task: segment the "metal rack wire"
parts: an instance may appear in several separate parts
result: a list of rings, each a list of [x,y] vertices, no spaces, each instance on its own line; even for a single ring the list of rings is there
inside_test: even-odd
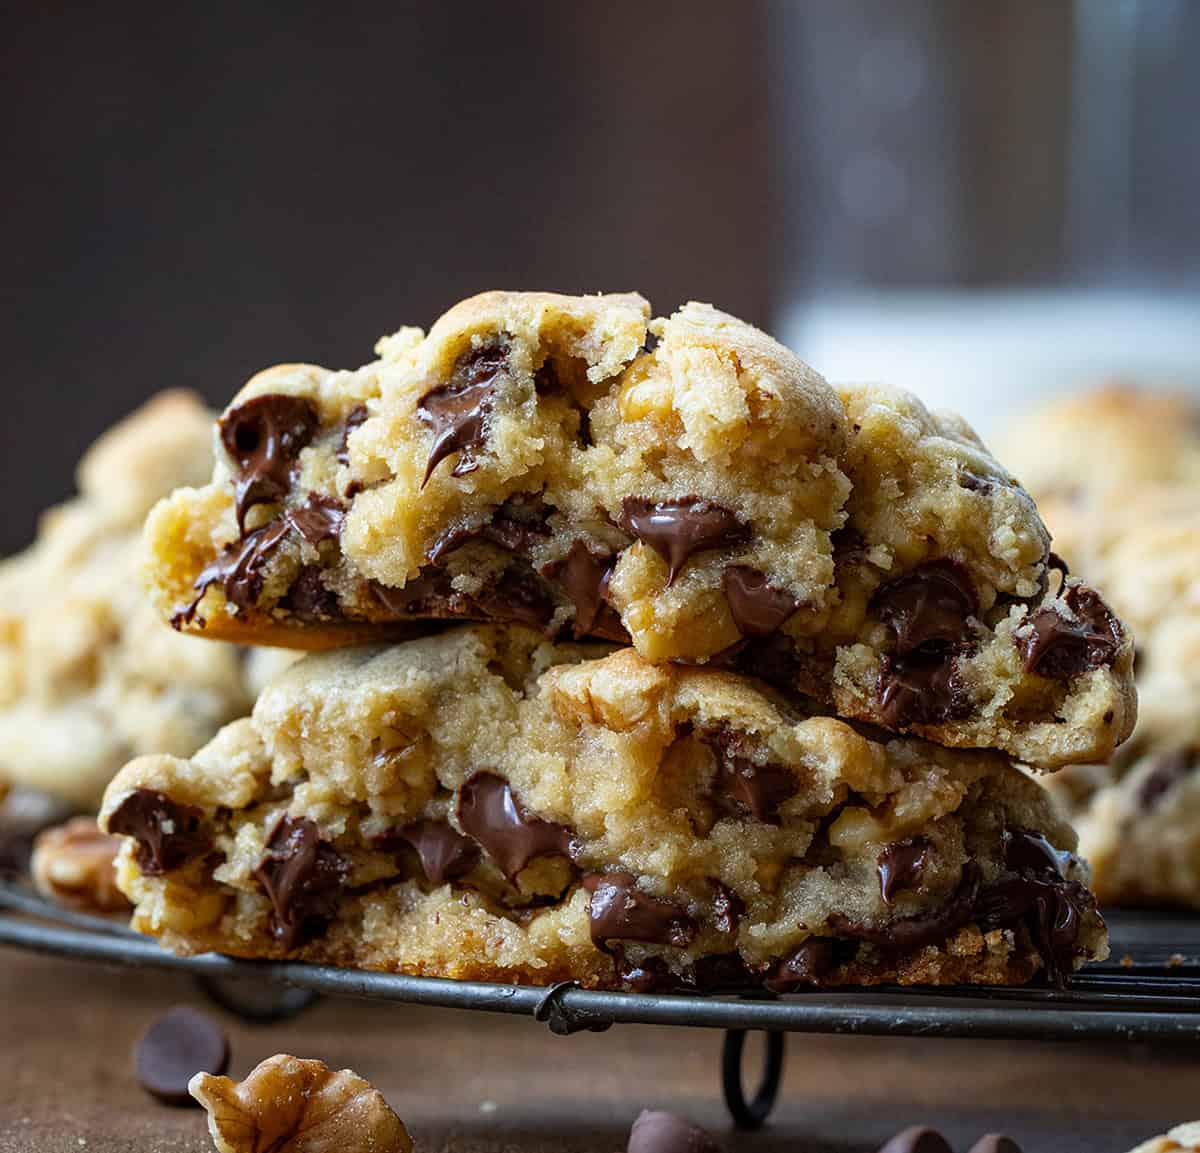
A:
[[[0,882],[0,908],[16,916],[0,916],[0,944],[57,956],[117,965],[150,967],[188,972],[223,1006],[257,1021],[294,1015],[320,994],[529,1015],[560,1036],[626,1022],[726,1029],[721,1079],[727,1105],[737,1125],[751,1129],[763,1123],[774,1105],[781,1076],[786,1032],[897,1036],[995,1038],[1048,1041],[1133,1041],[1183,1047],[1200,1057],[1200,918],[1183,914],[1126,913],[1109,916],[1113,957],[1076,975],[1068,989],[963,987],[950,989],[884,988],[845,991],[811,990],[784,997],[624,993],[586,990],[567,982],[546,988],[416,977],[300,963],[243,961],[212,954],[182,958],[112,921],[67,910],[44,900],[20,882]],[[746,1032],[763,1030],[767,1040],[763,1073],[756,1091],[747,1099],[741,1077]],[[278,992],[269,1002],[237,992],[248,982],[266,983]]]

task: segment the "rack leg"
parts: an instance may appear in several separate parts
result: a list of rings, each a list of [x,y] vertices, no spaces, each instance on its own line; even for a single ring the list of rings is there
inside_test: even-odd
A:
[[[760,1128],[769,1116],[776,1102],[782,1074],[786,1037],[780,1032],[765,1032],[765,1063],[760,1083],[751,1100],[747,1102],[743,1088],[742,1069],[744,1048],[747,1031],[743,1029],[732,1029],[725,1032],[722,1056],[722,1086],[725,1102],[737,1128],[750,1130]]]
[[[230,980],[201,975],[194,978],[195,983],[211,1001],[250,1024],[268,1024],[291,1019],[299,1015],[320,999],[318,994],[306,989],[273,986],[251,982]]]

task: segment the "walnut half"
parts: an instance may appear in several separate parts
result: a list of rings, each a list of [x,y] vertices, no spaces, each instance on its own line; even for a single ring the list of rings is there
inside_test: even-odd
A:
[[[120,838],[99,831],[95,818],[81,816],[39,833],[34,845],[31,872],[36,888],[45,896],[60,903],[88,912],[104,914],[129,913],[129,902],[117,887],[114,859],[120,846]]]
[[[262,1061],[242,1082],[198,1072],[189,1082],[189,1092],[207,1111],[210,1134],[219,1153],[347,1153],[352,1150],[364,1153],[412,1153],[412,1144],[404,1125],[377,1090],[348,1068],[333,1072],[323,1062],[279,1054]]]

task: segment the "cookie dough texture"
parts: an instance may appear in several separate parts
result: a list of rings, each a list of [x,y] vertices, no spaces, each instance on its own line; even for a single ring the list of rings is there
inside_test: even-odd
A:
[[[592,987],[701,988],[716,984],[772,984],[1023,982],[1045,967],[1056,980],[1108,948],[1071,832],[1040,787],[996,753],[946,750],[915,739],[874,737],[832,717],[800,713],[753,680],[722,671],[646,663],[634,650],[558,644],[522,627],[465,626],[403,645],[346,649],[307,657],[266,688],[250,718],[232,723],[191,760],[159,755],[132,761],[108,787],[99,823],[125,840],[118,858],[118,882],[136,906],[132,924],[177,951],[304,959],[424,975],[538,983],[572,978]]]
[[[108,780],[132,754],[155,751],[187,755],[203,745],[223,723],[247,711],[251,703],[238,650],[230,645],[201,645],[165,627],[143,594],[139,578],[140,526],[149,508],[174,486],[199,480],[211,467],[211,416],[191,393],[164,392],[98,439],[78,467],[79,496],[43,515],[35,543],[24,552],[0,563],[0,779],[58,795],[81,807],[95,807]],[[260,657],[255,668],[284,658]]]
[[[150,582],[159,611],[180,629],[236,640],[320,649],[404,634],[421,618],[467,618],[525,624],[554,637],[588,636],[631,644],[644,659],[735,668],[816,697],[842,714],[958,747],[996,747],[1042,768],[1107,756],[1133,727],[1132,648],[1116,618],[1057,580],[1048,552],[1049,538],[1032,501],[958,417],[931,413],[908,393],[876,385],[835,389],[769,336],[707,305],[692,303],[659,320],[639,295],[582,297],[492,292],[461,302],[429,330],[404,329],[377,345],[378,359],[352,373],[286,364],[258,374],[241,390],[221,418],[212,481],[179,491],[153,509],[147,525]],[[1053,623],[1048,648],[1030,639]]]

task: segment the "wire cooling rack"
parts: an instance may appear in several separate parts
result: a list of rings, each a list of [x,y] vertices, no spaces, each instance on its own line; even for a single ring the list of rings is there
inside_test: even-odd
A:
[[[19,881],[0,881],[0,908],[15,916],[0,916],[0,944],[57,956],[110,964],[180,970],[190,974],[223,1006],[256,1021],[292,1016],[321,994],[532,1016],[560,1036],[626,1022],[726,1029],[722,1066],[722,1088],[733,1120],[745,1129],[760,1126],[773,1108],[781,1076],[786,1032],[903,1036],[1142,1042],[1186,1048],[1200,1060],[1200,916],[1156,911],[1108,913],[1112,955],[1107,962],[1089,965],[1063,990],[1041,987],[878,988],[846,991],[812,990],[789,995],[705,996],[591,991],[567,982],[546,988],[414,977],[302,963],[244,961],[212,954],[180,958],[121,924],[54,906]],[[765,1064],[759,1086],[748,1100],[743,1089],[742,1058],[747,1030],[766,1033]]]

